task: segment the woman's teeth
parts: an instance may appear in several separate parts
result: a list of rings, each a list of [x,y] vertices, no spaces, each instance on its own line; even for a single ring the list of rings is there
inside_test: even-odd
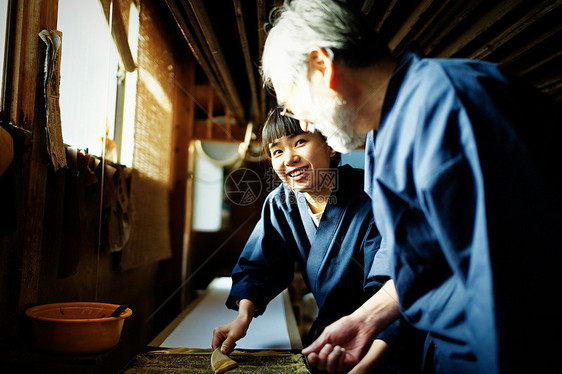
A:
[[[289,172],[289,176],[293,178],[297,177],[305,172],[305,170],[304,169],[301,169],[294,171],[290,173]]]

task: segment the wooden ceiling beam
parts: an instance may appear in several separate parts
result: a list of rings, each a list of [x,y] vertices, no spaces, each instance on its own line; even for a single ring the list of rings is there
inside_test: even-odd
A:
[[[520,47],[512,53],[499,61],[500,64],[505,65],[509,65],[513,63],[542,44],[547,42],[552,38],[558,37],[562,32],[562,24],[560,23],[555,25],[545,32]]]
[[[409,9],[403,0],[358,0],[358,4],[371,22],[374,28],[382,34],[395,55],[401,53],[408,44],[415,41],[426,55],[433,57],[454,57],[480,59],[489,59],[512,68],[516,73],[534,78],[543,75],[556,68],[553,56],[559,56],[560,49],[555,44],[562,36],[562,24],[555,22],[556,16],[562,9],[562,0],[538,0],[530,3],[524,0],[502,0],[495,2],[480,0],[421,0]],[[232,16],[229,2],[216,12],[230,12],[219,17],[204,12],[210,8],[204,0],[166,0],[170,3],[182,4],[191,11],[191,18],[184,16],[189,27],[188,31],[194,34],[197,41],[201,61],[207,61],[205,66],[201,64],[219,96],[237,121],[253,118],[258,128],[265,117],[268,108],[275,103],[264,88],[257,66],[260,62],[266,35],[266,27],[271,9],[283,5],[283,0],[257,0],[251,4],[241,0],[232,0],[239,34],[225,35],[225,41],[234,44],[240,40],[241,52],[231,56],[216,56],[218,43],[213,33],[222,38],[217,32],[224,32],[224,25],[211,24],[212,19]],[[245,79],[249,84],[249,90],[243,80],[244,91],[238,91],[229,81],[228,67],[239,66],[245,65]],[[558,86],[549,79],[545,81],[554,97],[560,95]],[[249,14],[255,11],[257,19],[248,19]],[[240,84],[237,76],[243,72],[236,72],[236,84]],[[250,43],[257,39],[257,48]],[[247,28],[255,22],[257,27]],[[241,118],[240,113],[245,111],[245,117]]]
[[[551,71],[547,74],[541,75],[542,76],[531,83],[541,90],[552,89],[559,87],[562,83],[562,71]]]
[[[558,101],[556,102],[562,103],[562,81],[559,81],[558,83],[549,87],[546,87],[542,89],[542,90],[545,94],[550,95]]]
[[[395,51],[399,46],[403,46],[407,41],[407,37],[412,31],[415,27],[419,25],[420,20],[424,17],[434,0],[422,0],[409,15],[405,22],[401,26],[396,34],[392,38],[388,44],[391,51]]]
[[[544,65],[549,63],[554,60],[562,57],[562,51],[558,51],[553,54],[534,63],[523,70],[521,70],[519,74],[522,76],[531,73]]]
[[[241,123],[245,123],[245,112],[238,93],[236,89],[229,70],[213,29],[206,12],[203,4],[198,0],[191,0],[187,1],[177,0],[167,0],[167,4],[173,15],[179,27],[201,67],[210,81],[219,97],[232,112],[234,117]]]
[[[478,59],[483,59],[492,53],[507,42],[531,25],[540,20],[550,12],[554,10],[562,4],[562,0],[557,0],[555,1],[544,1],[527,13],[521,18],[500,33],[496,35],[490,40],[485,43],[473,53],[468,56],[469,58]]]
[[[502,1],[485,14],[475,23],[470,27],[465,30],[443,50],[438,55],[438,57],[452,57],[464,47],[474,40],[501,19],[508,13],[520,4],[524,0],[505,0]]]
[[[442,18],[444,12],[453,0],[445,0],[441,2],[437,2],[437,9],[430,9],[424,13],[424,19],[419,21],[420,24],[414,26],[412,31],[408,35],[408,37],[403,39],[401,43],[397,45],[393,52],[395,53],[398,52],[402,53],[406,46],[413,41],[417,42],[427,31],[431,26],[435,24],[437,20]],[[436,4],[435,0],[433,3]]]
[[[254,69],[251,56],[245,24],[241,0],[233,0],[233,3],[236,17],[236,21],[244,59],[251,95],[251,107],[252,111],[251,116],[254,122],[256,121],[259,115],[258,101],[257,88]]]
[[[226,91],[224,85],[221,81],[219,76],[216,74],[217,70],[212,62],[206,54],[203,48],[198,41],[202,38],[201,32],[193,28],[189,20],[191,18],[185,13],[193,11],[181,1],[173,0],[167,0],[168,6],[180,30],[188,44],[191,50],[210,82],[215,88],[217,94],[226,106],[230,107],[236,118],[243,118],[243,113],[238,110],[234,111],[234,105]]]
[[[239,119],[241,123],[245,123],[244,109],[230,72],[228,65],[215,33],[213,26],[209,18],[202,0],[187,0],[193,11],[195,18],[191,24],[198,24],[202,32],[203,38],[200,42],[208,52],[210,58],[214,63],[218,69],[217,73],[222,79],[224,83],[226,91],[232,102],[232,110]]]
[[[375,27],[376,32],[380,32],[385,22],[391,13],[398,0],[391,0],[384,13],[382,17],[377,23]]]
[[[368,15],[370,12],[374,4],[375,0],[364,0],[362,5],[361,7],[361,11],[366,15]]]
[[[435,49],[444,38],[452,33],[455,28],[469,15],[473,12],[475,8],[481,4],[483,0],[472,0],[468,1],[453,1],[435,24],[430,27],[431,30],[426,32],[418,41],[424,46],[424,54],[431,55]]]

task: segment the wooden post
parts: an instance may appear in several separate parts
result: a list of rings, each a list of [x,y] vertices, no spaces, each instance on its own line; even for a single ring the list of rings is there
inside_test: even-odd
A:
[[[12,93],[10,107],[10,120],[19,127],[29,131],[27,143],[31,148],[31,152],[24,155],[22,175],[22,193],[19,205],[25,213],[18,217],[18,229],[14,237],[16,247],[21,246],[21,278],[18,307],[21,312],[31,305],[37,303],[41,260],[47,169],[46,145],[44,132],[45,122],[44,107],[41,83],[42,69],[40,42],[38,35],[42,29],[55,30],[57,25],[58,0],[27,0],[18,2],[15,32],[14,55],[12,70]]]
[[[166,276],[172,283],[169,288],[175,288],[181,285],[180,305],[182,310],[185,305],[187,290],[186,280],[187,276],[187,253],[189,246],[189,233],[188,229],[191,225],[191,196],[189,192],[190,175],[189,164],[191,157],[189,150],[190,143],[194,136],[194,119],[195,104],[193,98],[195,87],[195,79],[196,61],[194,56],[189,55],[184,58],[178,73],[175,94],[174,117],[173,148],[171,172],[170,219],[172,255],[173,261],[167,267]]]
[[[231,124],[231,116],[230,111],[227,106],[225,109],[225,138],[228,142],[229,141],[233,138]]]

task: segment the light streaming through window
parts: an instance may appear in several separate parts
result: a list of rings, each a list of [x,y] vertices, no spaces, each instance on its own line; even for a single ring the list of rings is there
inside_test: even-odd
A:
[[[110,35],[110,31],[99,0],[59,0],[58,17],[58,28],[62,33],[62,49],[60,95],[60,103],[63,139],[64,143],[83,149],[87,149],[89,154],[102,155],[102,139],[108,128],[108,137],[113,137],[116,93],[116,82],[118,62],[117,52]]]
[[[8,0],[0,0],[0,110],[3,110],[1,108],[3,100],[4,72],[5,51],[7,32],[8,8]]]

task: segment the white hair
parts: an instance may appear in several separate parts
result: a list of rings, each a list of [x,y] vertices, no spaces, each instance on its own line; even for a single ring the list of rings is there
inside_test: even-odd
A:
[[[378,36],[373,30],[362,14],[343,0],[287,0],[278,11],[278,18],[273,22],[273,26],[269,32],[264,47],[261,70],[264,83],[271,86],[272,77],[301,85],[307,81],[308,63],[308,53],[315,48],[319,47],[324,49],[330,58],[340,60],[349,66],[367,66],[387,51],[386,45],[380,43]]]

